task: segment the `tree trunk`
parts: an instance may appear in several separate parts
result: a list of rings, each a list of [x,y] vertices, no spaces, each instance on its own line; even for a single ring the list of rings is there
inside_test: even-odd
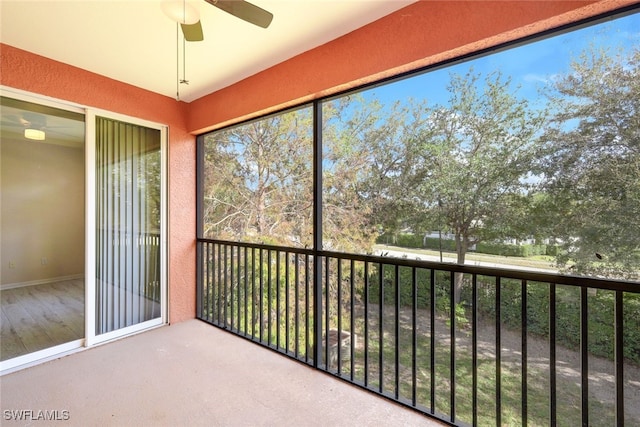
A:
[[[259,236],[262,237],[266,234],[266,229],[267,227],[265,215],[266,207],[266,191],[261,183],[257,192],[256,217],[256,230]]]
[[[456,234],[456,243],[457,263],[464,266],[466,253],[468,248],[468,241],[465,236],[459,235],[461,234]],[[464,274],[460,272],[456,272],[454,275],[454,301],[457,306],[461,301],[461,295],[464,277]]]

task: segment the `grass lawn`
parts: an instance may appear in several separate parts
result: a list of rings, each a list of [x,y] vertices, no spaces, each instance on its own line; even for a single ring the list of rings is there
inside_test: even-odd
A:
[[[528,267],[540,269],[550,270],[550,272],[557,272],[557,267],[555,267],[553,260],[554,258],[550,256],[539,255],[525,258],[523,257],[508,257],[496,255],[475,253],[476,252],[468,252],[465,258],[467,262],[472,261],[476,261],[500,264],[507,266],[513,266]],[[440,252],[435,250],[407,248],[389,245],[378,244],[374,246],[374,250],[378,251],[400,251],[413,254],[432,257],[440,257]],[[443,251],[442,254],[444,262],[455,262],[456,256],[454,252]]]
[[[501,392],[499,400],[496,394],[496,366],[495,351],[489,353],[485,349],[478,352],[477,371],[478,426],[496,426],[497,401],[500,401],[501,426],[522,426],[522,368],[520,360],[504,356],[501,365]],[[469,337],[461,330],[461,341],[456,343],[455,370],[455,402],[456,420],[471,424],[473,416],[473,361]],[[549,370],[535,367],[530,362],[526,380],[527,426],[549,426],[550,422]],[[557,425],[569,427],[581,425],[581,389],[578,380],[558,374],[556,382],[557,416]],[[450,344],[437,341],[435,348],[435,411],[442,414],[449,414],[451,409],[451,381]],[[432,355],[429,336],[422,336],[417,339],[416,355],[416,399],[419,406],[430,407],[431,397],[430,359]],[[411,343],[412,335],[409,328],[401,328],[399,363],[399,397],[409,403],[413,397],[412,367],[413,355]],[[395,344],[394,331],[385,327],[383,359],[383,393],[392,395],[396,393],[395,384],[396,371],[395,362]],[[376,391],[379,387],[379,342],[377,334],[377,325],[369,325],[368,386]],[[606,404],[591,397],[590,402],[590,425],[605,426],[616,424],[613,404]],[[364,339],[359,337],[359,347],[355,353],[354,375],[357,380],[364,381]],[[342,374],[349,373],[349,363],[342,363]],[[361,324],[357,329],[363,330]]]

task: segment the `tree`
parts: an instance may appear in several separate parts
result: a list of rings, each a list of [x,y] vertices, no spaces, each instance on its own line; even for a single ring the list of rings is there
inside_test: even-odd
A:
[[[533,110],[525,99],[518,98],[509,80],[495,72],[483,77],[471,70],[465,75],[452,75],[448,89],[450,96],[448,104],[429,108],[429,119],[417,137],[407,141],[412,147],[412,164],[405,177],[410,197],[419,216],[434,218],[455,236],[458,263],[463,264],[468,250],[478,242],[510,237],[520,237],[518,228],[513,226],[521,215],[524,198],[533,185],[531,175],[535,172],[534,161],[540,154],[537,139],[544,120],[544,111]],[[459,303],[463,276],[457,273],[455,280],[455,300]]]
[[[204,195],[204,234],[224,238],[309,247],[313,246],[313,152],[311,107],[281,114],[209,134],[205,140]],[[326,249],[360,252],[370,250],[375,236],[370,216],[371,206],[364,201],[362,184],[366,170],[371,161],[371,149],[367,148],[368,135],[374,131],[370,107],[352,109],[351,97],[323,103],[323,238]],[[355,114],[346,114],[347,109]]]
[[[570,71],[557,79],[548,94],[555,112],[552,122],[544,137],[548,151],[545,161],[547,180],[546,188],[549,194],[549,212],[554,214],[553,234],[564,242],[563,251],[558,258],[558,264],[577,274],[633,279],[640,279],[640,49],[636,48],[632,52],[613,54],[609,51],[589,49],[573,62]]]
[[[218,237],[303,246],[312,244],[312,216],[313,212],[311,118],[310,109],[303,109],[276,115],[209,135],[205,139],[204,195],[204,235],[214,234]]]
[[[419,116],[422,111],[411,103],[385,106],[373,96],[354,95],[340,98],[324,105],[325,119],[323,124],[324,164],[323,203],[324,231],[325,240],[331,242],[332,247],[361,253],[370,251],[380,230],[393,233],[406,224],[406,201],[397,195],[403,193],[402,171],[408,163],[407,145],[403,142],[412,136],[421,126]]]

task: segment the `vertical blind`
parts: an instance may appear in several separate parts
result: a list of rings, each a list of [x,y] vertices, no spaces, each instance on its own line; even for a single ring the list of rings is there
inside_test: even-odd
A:
[[[160,249],[161,175],[161,134],[159,130],[101,117],[96,117],[96,267],[96,336],[156,318],[161,317]]]

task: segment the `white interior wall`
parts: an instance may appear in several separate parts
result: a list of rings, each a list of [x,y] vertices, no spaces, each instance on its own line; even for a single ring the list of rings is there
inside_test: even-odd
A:
[[[12,139],[5,139],[0,142],[0,171],[1,177],[0,226],[2,263],[0,285],[5,288],[18,285],[45,282],[53,279],[82,276],[84,271],[84,151],[80,149],[65,147],[44,142]]]

